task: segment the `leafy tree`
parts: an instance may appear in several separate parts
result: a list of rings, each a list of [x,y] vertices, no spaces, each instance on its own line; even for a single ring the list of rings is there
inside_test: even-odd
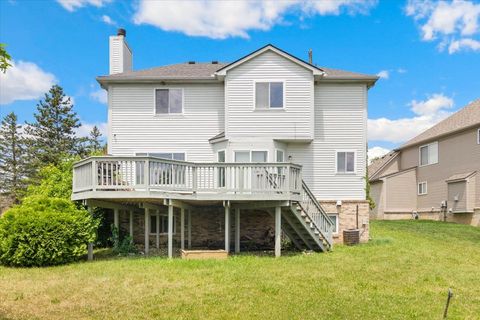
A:
[[[4,74],[8,68],[12,66],[11,63],[10,65],[11,57],[8,53],[5,48],[6,45],[2,43],[0,43],[0,72],[1,70]]]
[[[77,145],[79,141],[75,134],[74,130],[81,125],[72,105],[70,98],[65,95],[62,88],[58,85],[54,85],[45,96],[46,97],[37,104],[37,113],[34,114],[35,122],[27,124],[25,131],[28,137],[28,149],[32,167],[38,169],[45,165],[52,164],[59,164],[62,158],[66,155],[73,155],[77,154]]]
[[[2,120],[0,130],[0,181],[1,185],[0,192],[5,196],[11,199],[14,203],[18,203],[21,196],[26,186],[27,166],[25,162],[26,158],[24,140],[20,131],[21,127],[18,123],[16,114],[12,112]]]

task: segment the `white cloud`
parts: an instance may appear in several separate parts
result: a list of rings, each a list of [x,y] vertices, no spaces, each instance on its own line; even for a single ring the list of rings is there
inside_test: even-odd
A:
[[[449,53],[451,54],[461,50],[465,50],[480,51],[480,41],[468,38],[463,38],[465,39],[456,40],[451,42],[448,49]]]
[[[373,159],[381,157],[390,152],[390,150],[388,149],[377,146],[373,147],[368,149],[368,164],[370,165]]]
[[[76,135],[80,137],[85,137],[89,135],[94,126],[97,126],[101,133],[104,140],[107,136],[108,130],[108,124],[105,122],[90,123],[84,122],[80,122],[83,124],[78,128],[76,130]]]
[[[398,68],[397,71],[400,75],[401,74],[407,73],[407,70],[403,68]]]
[[[30,62],[20,61],[16,62],[12,61],[12,66],[7,69],[6,73],[0,73],[0,104],[8,104],[18,100],[31,100],[41,98],[51,87],[57,81],[54,75],[43,70],[34,63]]]
[[[101,18],[103,22],[109,25],[115,25],[118,24],[107,15],[103,15]]]
[[[480,51],[480,42],[472,37],[480,33],[479,21],[480,19],[480,3],[461,0],[445,1],[437,1],[439,2],[428,1],[410,0],[406,7],[406,14],[413,17],[420,25],[423,41],[429,41],[440,40],[438,48],[441,50],[448,46],[450,55],[463,49],[471,49],[476,51]]]
[[[389,71],[387,70],[383,70],[379,72],[378,71],[377,76],[383,79],[388,79],[389,77]]]
[[[442,94],[433,94],[426,100],[420,101],[412,100],[410,104],[412,110],[415,114],[420,115],[429,115],[437,112],[443,109],[449,109],[453,107],[454,103],[453,99],[450,98]]]
[[[107,97],[107,93],[105,90],[101,89],[98,90],[90,93],[90,98],[99,102],[103,104],[107,104],[108,100]]]
[[[190,36],[203,36],[218,39],[223,39],[229,37],[239,37],[248,38],[248,30],[268,30],[277,24],[282,23],[286,14],[305,15],[338,15],[344,10],[351,14],[360,13],[365,13],[376,4],[376,1],[352,0],[330,0],[318,1],[296,0],[262,1],[258,0],[246,1],[212,1],[202,0],[194,1],[190,0],[184,1],[158,1],[140,0],[133,19],[136,24],[149,24],[166,31],[175,31],[184,33]]]
[[[68,11],[72,12],[80,8],[91,5],[97,7],[101,7],[105,4],[110,2],[113,0],[57,0],[58,3]]]
[[[386,118],[372,119],[368,119],[368,136],[369,140],[378,141],[385,141],[393,143],[399,143],[404,142],[414,137],[452,114],[449,110],[453,105],[453,100],[441,94],[433,94],[425,100],[421,101],[412,100],[409,104],[412,110],[416,115],[411,118],[390,119]]]

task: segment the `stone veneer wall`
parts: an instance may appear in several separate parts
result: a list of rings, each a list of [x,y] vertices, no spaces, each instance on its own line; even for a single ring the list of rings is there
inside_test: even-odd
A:
[[[338,234],[333,236],[335,243],[343,243],[343,230],[356,228],[356,209],[358,204],[358,227],[360,230],[360,242],[368,242],[369,238],[369,206],[367,201],[363,200],[350,201],[348,200],[343,200],[341,206],[337,206],[335,201],[320,201],[320,203],[328,214],[338,214],[339,226]]]
[[[191,213],[192,223],[191,232],[192,248],[198,248],[223,249],[225,245],[224,243],[225,229],[225,216],[223,207],[215,206],[209,207],[196,207]],[[241,232],[240,230],[241,248],[250,250],[259,249],[274,249],[274,219],[268,212],[259,210],[241,210],[240,221]],[[134,212],[133,233],[134,242],[140,246],[144,246],[144,220],[145,216],[144,213]],[[180,247],[180,209],[174,207],[174,212],[175,232],[173,237],[175,249]],[[120,210],[120,229],[122,235],[129,233],[129,214]],[[234,247],[234,212],[232,209],[231,214],[231,251]],[[167,243],[167,234],[162,234],[159,236],[160,248],[165,248]],[[186,211],[185,218],[185,247],[187,247],[188,232],[187,234],[188,216]],[[155,249],[156,243],[156,235],[150,235],[150,247]],[[159,210],[161,215],[167,215],[167,207],[163,207]]]
[[[475,226],[480,226],[480,208],[475,208],[473,213],[447,213],[446,217],[446,221],[455,223],[464,224]],[[432,211],[418,211],[419,220],[423,220],[444,221],[444,213],[438,210]],[[383,220],[413,220],[412,212],[390,212],[386,211]]]

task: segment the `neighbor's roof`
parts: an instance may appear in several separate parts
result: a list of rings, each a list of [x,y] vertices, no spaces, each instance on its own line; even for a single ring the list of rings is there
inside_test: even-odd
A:
[[[480,124],[480,99],[477,99],[465,107],[444,120],[410,140],[400,147],[399,150],[425,142],[449,134],[469,128]]]
[[[472,171],[474,172],[469,172],[457,174],[451,176],[447,179],[444,181],[451,182],[464,180],[466,179],[472,175],[476,173],[476,171]]]
[[[387,154],[373,161],[368,167],[368,176],[370,181],[373,181],[373,178],[378,175],[385,166],[399,154],[399,153],[395,151],[392,151]]]

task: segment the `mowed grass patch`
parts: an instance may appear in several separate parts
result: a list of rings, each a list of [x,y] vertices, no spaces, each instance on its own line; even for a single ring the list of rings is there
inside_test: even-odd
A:
[[[0,318],[13,319],[155,319],[249,319],[253,318],[272,319],[307,319],[311,318],[350,319],[441,319],[448,288],[452,288],[454,295],[449,312],[449,319],[477,319],[480,312],[480,229],[469,226],[427,221],[372,221],[371,226],[371,241],[367,244],[353,247],[337,246],[332,253],[296,254],[276,259],[272,257],[243,254],[224,261],[186,261],[178,259],[169,260],[162,258],[124,258],[78,263],[59,267],[18,269],[0,267]]]

